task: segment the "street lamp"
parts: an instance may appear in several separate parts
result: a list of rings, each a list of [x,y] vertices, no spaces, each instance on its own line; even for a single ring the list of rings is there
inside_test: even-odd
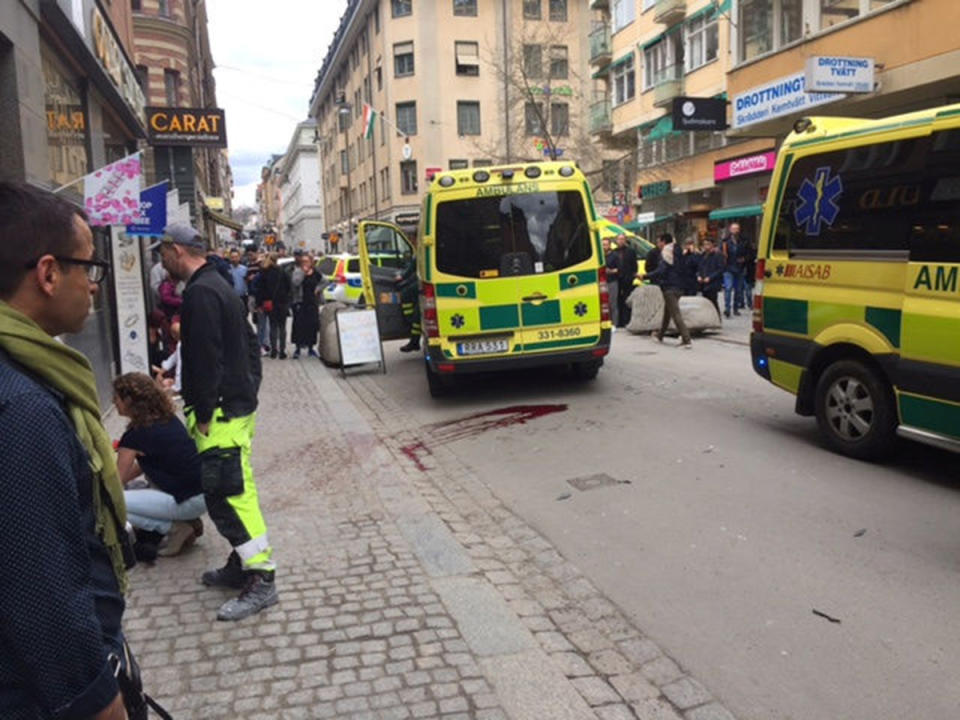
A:
[[[350,159],[348,129],[349,129],[352,106],[349,102],[342,100],[338,105],[338,120],[344,139],[344,153],[345,163],[342,162],[341,171],[342,173],[344,163],[346,168],[346,176],[347,182],[346,195],[347,223],[346,234],[347,240],[346,247],[349,251],[353,244],[352,229],[352,209],[351,196]]]

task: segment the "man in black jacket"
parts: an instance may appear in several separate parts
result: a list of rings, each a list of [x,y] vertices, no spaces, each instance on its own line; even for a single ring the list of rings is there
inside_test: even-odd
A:
[[[723,282],[723,277],[725,266],[725,259],[716,246],[715,241],[711,238],[707,238],[704,243],[704,252],[700,259],[697,273],[702,295],[713,303],[719,316],[721,312],[718,301],[718,294]]]
[[[218,530],[234,548],[224,567],[204,573],[202,581],[205,585],[241,589],[240,595],[220,606],[218,620],[239,620],[277,603],[272,552],[257,496],[250,459],[261,373],[259,345],[251,327],[246,321],[240,300],[206,257],[206,244],[198,232],[185,224],[174,224],[167,228],[160,245],[163,262],[172,277],[186,282],[181,313],[182,395],[186,405],[187,426],[201,454],[203,486],[208,511]]]
[[[683,273],[684,261],[681,250],[674,241],[671,233],[664,233],[660,238],[664,245],[659,263],[656,271],[648,275],[644,275],[644,279],[661,286],[664,300],[664,309],[662,319],[661,328],[659,332],[654,331],[653,335],[658,341],[662,341],[672,319],[681,335],[681,347],[688,349],[692,347],[690,334],[681,313],[679,306],[679,299],[684,293],[685,278]]]

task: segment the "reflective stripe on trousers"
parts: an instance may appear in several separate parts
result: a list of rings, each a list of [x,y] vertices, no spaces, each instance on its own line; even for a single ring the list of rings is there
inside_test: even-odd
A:
[[[187,428],[200,453],[203,489],[209,514],[221,535],[225,537],[240,557],[245,570],[275,570],[265,522],[260,508],[250,460],[255,424],[255,413],[237,418],[224,418],[221,408],[217,408],[210,423],[208,435],[204,436],[197,431],[195,414],[191,411],[186,412]]]
[[[402,313],[405,319],[409,322],[411,327],[410,331],[411,337],[421,335],[421,328],[419,308],[419,302],[404,302],[401,306]]]

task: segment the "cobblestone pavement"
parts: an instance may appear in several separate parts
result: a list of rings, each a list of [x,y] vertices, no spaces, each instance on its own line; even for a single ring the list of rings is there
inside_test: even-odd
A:
[[[266,361],[253,463],[278,567],[279,605],[236,624],[217,622],[216,609],[229,595],[198,583],[203,570],[223,563],[230,548],[208,521],[206,534],[185,554],[134,570],[124,627],[142,666],[147,689],[178,718],[417,718],[659,720],[732,720],[732,716],[700,685],[639,631],[539,534],[511,512],[443,446],[436,446],[363,374],[341,380],[317,361]],[[108,423],[118,436],[118,417]]]

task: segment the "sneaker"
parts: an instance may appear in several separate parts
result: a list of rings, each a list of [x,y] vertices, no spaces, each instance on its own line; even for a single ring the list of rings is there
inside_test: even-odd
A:
[[[318,358],[319,356],[316,350],[315,351],[312,347],[308,349],[308,355],[309,357]]]
[[[172,526],[164,541],[161,543],[157,554],[162,557],[170,557],[178,555],[195,542],[197,535],[194,525],[190,522],[174,521]]]
[[[240,589],[244,587],[245,579],[245,575],[242,569],[240,558],[235,552],[231,552],[227,562],[224,567],[204,572],[201,579],[202,584],[209,587],[222,587],[234,589]]]
[[[271,359],[275,359],[277,358],[277,354],[276,350],[271,350],[269,354],[269,355]]]
[[[682,342],[679,346],[683,349],[689,350],[692,349],[692,342],[688,341],[686,342]]]
[[[724,316],[727,318],[729,318],[731,317],[731,313],[729,310],[725,310],[724,312]]]
[[[239,596],[228,601],[222,605],[218,612],[217,619],[223,621],[237,621],[259,612],[268,607],[277,604],[278,596],[272,572],[260,572],[254,571],[249,573],[244,586]]]
[[[416,351],[420,349],[420,342],[419,338],[411,338],[409,342],[400,348],[400,352],[406,353]]]
[[[300,351],[298,347],[292,354],[292,358],[295,359],[299,359],[300,357]]]
[[[278,358],[282,360],[283,359],[287,359],[287,355],[285,352],[281,351],[278,355]]]
[[[652,331],[651,336],[652,338],[657,340],[660,343],[664,342],[663,341],[663,336],[661,332],[657,331]]]

